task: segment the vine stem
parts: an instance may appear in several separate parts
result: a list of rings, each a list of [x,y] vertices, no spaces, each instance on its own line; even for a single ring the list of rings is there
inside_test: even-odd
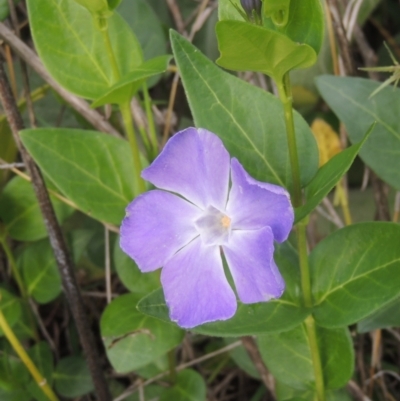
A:
[[[134,130],[130,105],[129,101],[119,105],[120,109],[124,123],[125,128],[128,139],[130,145],[133,158],[136,182],[138,187],[139,193],[142,193],[146,191],[145,184],[140,174],[142,167],[140,159],[140,154],[136,137]]]
[[[28,296],[27,292],[20,273],[18,268],[17,267],[15,259],[12,253],[10,248],[7,243],[6,238],[0,238],[0,242],[5,252],[7,258],[10,264],[11,270],[21,295],[25,300]]]
[[[12,274],[17,284],[19,291],[24,303],[26,304],[27,308],[28,317],[31,325],[32,333],[34,338],[38,343],[39,337],[36,328],[36,320],[32,312],[31,307],[29,303],[29,295],[19,270],[13,254],[9,246],[5,237],[0,237],[0,242],[5,252],[7,258],[10,264]]]
[[[50,401],[58,401],[58,398],[51,388],[48,384],[46,380],[39,371],[15,335],[8,323],[1,309],[0,310],[0,327],[13,348],[32,376],[39,387]]]
[[[287,72],[281,80],[277,82],[280,99],[283,105],[291,169],[292,173],[292,182],[291,195],[294,208],[301,206],[303,202],[301,188],[301,179],[294,124],[292,102],[293,104],[289,74]],[[306,232],[307,221],[303,220],[298,223],[296,227],[297,240],[301,278],[301,285],[304,305],[310,309],[313,305],[311,287],[310,272],[308,260],[308,250]],[[318,345],[316,326],[314,318],[311,314],[305,321],[306,330],[312,358],[315,379],[317,400],[320,401],[326,401],[324,381],[320,353]]]
[[[129,141],[133,159],[136,182],[140,194],[146,191],[145,184],[140,174],[142,169],[140,154],[136,137],[133,124],[132,114],[130,106],[130,102],[129,100],[119,105],[126,133]],[[105,49],[109,58],[112,70],[112,83],[117,82],[120,78],[120,72],[110,38],[108,24],[105,24],[105,27],[99,28],[102,34],[105,46]]]
[[[120,73],[118,65],[115,56],[110,38],[108,26],[108,24],[106,21],[106,26],[100,29],[104,42],[106,51],[109,58],[112,71],[112,83],[116,83],[120,78]]]

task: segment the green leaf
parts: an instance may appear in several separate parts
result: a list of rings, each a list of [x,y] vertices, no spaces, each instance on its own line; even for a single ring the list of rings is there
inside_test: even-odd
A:
[[[315,378],[310,346],[308,340],[305,324],[302,324],[291,330],[281,333],[275,333],[259,336],[258,341],[259,349],[264,361],[268,368],[277,380],[293,388],[303,390],[312,389],[314,386]],[[346,384],[353,374],[354,364],[354,356],[353,347],[350,335],[347,328],[331,329],[325,329],[317,326],[317,336],[320,352],[325,385],[327,389],[334,389],[339,388]]]
[[[28,354],[31,358],[37,368],[42,375],[46,379],[47,383],[51,386],[53,381],[52,374],[53,374],[54,366],[52,353],[50,348],[46,342],[41,342],[36,344],[28,350]],[[34,380],[31,381],[27,387],[27,389],[36,401],[48,401],[47,397],[42,390]]]
[[[47,232],[39,206],[31,183],[18,176],[8,182],[0,196],[0,218],[3,222],[10,237],[16,240],[23,241],[34,241],[43,238],[47,236]],[[71,215],[74,209],[52,196],[50,196],[57,217],[60,223]]]
[[[21,304],[19,299],[6,290],[0,287],[0,309],[4,315],[5,318],[9,326],[12,327],[16,324],[21,314]],[[3,332],[0,328],[0,337],[3,336]]]
[[[135,186],[132,158],[128,143],[124,140],[99,132],[70,129],[41,129],[22,130],[20,134],[24,144],[44,173],[64,195],[70,199],[84,212],[92,217],[105,222],[119,225],[124,215],[124,210],[128,203],[134,198]]]
[[[122,17],[126,20],[134,32],[143,50],[144,58],[146,60],[165,54],[167,51],[167,39],[162,25],[160,20],[147,0],[137,0],[133,1],[129,0],[124,0],[118,8],[118,11]]]
[[[381,83],[370,80],[359,78],[323,76],[316,79],[318,89],[325,100],[339,118],[346,126],[350,140],[354,143],[361,141],[364,134],[370,125],[375,121],[377,122],[374,132],[360,152],[361,159],[385,181],[400,190],[400,160],[398,153],[400,146],[400,127],[397,114],[393,110],[400,110],[400,89],[389,87],[385,88],[369,100],[369,96]]]
[[[305,44],[295,43],[286,36],[268,29],[245,22],[237,21],[219,21],[216,27],[219,48],[221,55],[217,62],[221,66],[225,68],[237,71],[244,71],[248,70],[261,72],[272,77],[276,82],[281,82],[285,74],[291,70],[299,68],[308,68],[316,62],[317,55],[311,47]]]
[[[82,356],[71,356],[61,359],[57,365],[53,377],[56,391],[62,396],[68,398],[73,398],[82,396],[89,393],[94,390],[94,388],[90,373],[85,360]]]
[[[15,401],[24,400],[29,401],[32,399],[25,390],[25,388],[31,379],[29,372],[19,358],[10,351],[11,346],[7,347],[1,346],[0,363],[0,400]]]
[[[164,55],[152,59],[145,62],[128,73],[97,99],[93,103],[90,107],[95,108],[110,103],[121,104],[130,100],[140,88],[147,78],[160,74],[166,71],[169,62],[172,56],[168,55]]]
[[[206,385],[202,376],[198,373],[196,371],[187,369],[180,372],[177,375],[175,384],[172,387],[161,394],[159,401],[206,401]]]
[[[317,55],[321,48],[324,36],[324,16],[321,0],[303,0],[301,1],[291,0],[289,10],[288,20],[286,24],[282,26],[275,25],[272,19],[268,19],[264,20],[264,25],[270,29],[273,29],[288,37],[295,43],[306,44],[312,48],[313,48]],[[268,2],[276,3],[276,0],[263,0]]]
[[[399,245],[400,231],[400,226],[394,223],[382,222],[369,222],[357,224],[340,229],[323,240],[315,247],[310,256],[310,262],[312,289],[315,304],[314,315],[318,324],[325,327],[339,327],[352,324],[362,319],[400,295],[400,249]]]
[[[242,344],[229,351],[229,355],[239,368],[244,371],[249,375],[257,379],[260,379],[260,375],[249,355],[247,351]],[[232,343],[239,340],[238,338],[225,338],[223,342],[227,345],[233,344]]]
[[[400,316],[399,312],[400,308],[400,298],[396,298],[396,299],[383,307],[379,309],[374,313],[370,315],[365,319],[359,322],[357,326],[358,332],[363,333],[378,329],[386,328],[391,327],[400,327]]]
[[[136,294],[127,294],[119,297],[106,307],[101,319],[101,332],[108,358],[116,371],[122,373],[127,373],[146,365],[162,356],[181,342],[184,332],[175,326],[144,315],[136,309],[136,305],[140,297]]]
[[[119,277],[122,283],[130,292],[145,295],[160,287],[160,271],[156,271],[148,273],[142,273],[139,269],[136,264],[129,256],[124,253],[120,247],[118,239],[115,243],[113,256],[116,270]]]
[[[24,282],[29,295],[33,297],[35,301],[41,304],[47,303],[55,299],[61,292],[61,279],[53,252],[49,242],[46,238],[45,240],[33,243],[24,248],[17,259],[17,264],[22,273]]]
[[[217,134],[222,140],[231,155],[238,158],[248,172],[257,180],[270,182],[287,187],[291,185],[291,172],[282,105],[276,97],[237,78],[223,71],[217,67],[186,40],[171,30],[171,38],[175,59],[179,68],[196,126],[205,128]],[[318,167],[318,152],[314,138],[307,124],[297,112],[294,116],[303,185],[309,182],[316,172]]]
[[[106,47],[102,33],[97,29],[94,21],[89,11],[72,0],[27,0],[30,26],[36,48],[42,61],[54,79],[71,92],[83,97],[91,99],[97,98],[112,85],[112,67],[106,51]],[[142,53],[138,42],[127,23],[115,12],[108,20],[110,38],[121,76],[126,74],[142,63]]]
[[[300,390],[292,388],[281,382],[277,381],[276,384],[276,390],[277,396],[279,401],[308,401],[316,399],[317,395],[314,389]],[[338,390],[334,390],[326,391],[326,401],[354,401],[352,397],[350,397],[346,390],[342,389]]]
[[[349,169],[358,153],[373,130],[376,124],[373,124],[368,130],[363,139],[360,143],[351,146],[336,155],[320,168],[315,176],[305,189],[305,193],[306,201],[304,205],[295,209],[295,220],[296,222],[301,220],[314,210],[314,209],[329,193]]]
[[[234,20],[243,21],[244,19],[239,12],[236,7],[237,7],[241,10],[242,10],[241,3],[240,5],[240,0],[219,0],[218,3],[218,18],[220,21],[225,20]]]
[[[290,329],[296,326],[306,318],[309,313],[307,309],[301,306],[299,283],[300,282],[297,255],[290,249],[288,243],[277,247],[274,258],[284,278],[286,285],[286,289],[284,294],[281,298],[264,303],[250,304],[245,304],[239,303],[237,311],[234,317],[228,320],[209,323],[197,327],[192,330],[197,333],[213,336],[226,337],[261,334],[268,332],[279,332]],[[170,321],[167,306],[165,302],[162,289],[155,291],[142,299],[138,304],[138,308],[141,312],[165,321]]]

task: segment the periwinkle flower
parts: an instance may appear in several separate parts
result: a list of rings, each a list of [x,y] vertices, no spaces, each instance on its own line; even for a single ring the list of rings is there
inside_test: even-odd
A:
[[[281,242],[287,239],[293,223],[294,215],[287,191],[279,186],[257,181],[250,177],[236,158],[231,159],[219,138],[214,134],[204,129],[188,128],[178,133],[169,140],[164,149],[151,165],[142,172],[142,177],[159,188],[140,195],[127,207],[127,213],[122,223],[120,245],[127,254],[133,258],[142,272],[150,272],[162,267],[161,280],[171,319],[184,328],[191,328],[204,323],[231,318],[235,313],[237,306],[236,296],[225,275],[222,260],[221,249],[228,265],[240,301],[247,304],[265,301],[282,296],[284,288],[284,281],[273,259],[274,241]]]

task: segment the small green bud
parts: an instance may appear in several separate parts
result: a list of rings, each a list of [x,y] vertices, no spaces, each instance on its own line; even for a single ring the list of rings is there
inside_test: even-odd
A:
[[[75,2],[86,8],[91,14],[96,15],[102,15],[106,16],[110,14],[109,7],[107,0],[75,0]]]
[[[264,0],[264,13],[267,18],[271,18],[274,25],[279,27],[283,27],[287,24],[289,17],[290,0]],[[298,1],[300,0],[295,0]]]

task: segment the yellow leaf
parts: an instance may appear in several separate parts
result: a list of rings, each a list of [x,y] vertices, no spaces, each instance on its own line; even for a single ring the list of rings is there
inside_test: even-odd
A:
[[[339,137],[338,135],[328,123],[321,119],[317,118],[312,122],[311,129],[316,139],[319,151],[319,166],[323,165],[342,150]]]

